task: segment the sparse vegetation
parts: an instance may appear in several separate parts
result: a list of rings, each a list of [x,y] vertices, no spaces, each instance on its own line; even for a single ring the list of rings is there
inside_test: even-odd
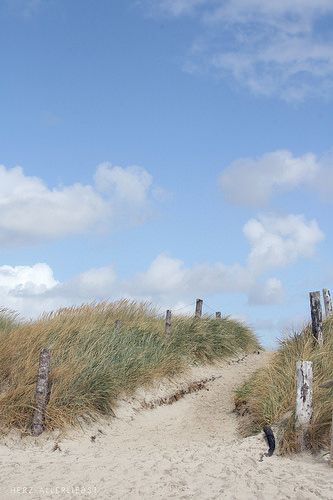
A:
[[[256,338],[252,331],[240,322],[227,318],[220,321],[204,317],[200,320],[190,317],[173,317],[173,328],[171,337],[164,336],[164,321],[150,305],[124,301],[113,303],[93,304],[64,309],[43,316],[35,321],[18,324],[14,316],[4,310],[0,315],[0,422],[2,433],[14,427],[24,430],[30,427],[34,403],[34,395],[39,353],[42,347],[50,347],[52,354],[50,381],[51,387],[46,419],[46,428],[51,429],[75,425],[82,419],[93,419],[99,416],[112,414],[112,409],[120,394],[131,394],[137,387],[148,385],[152,380],[180,372],[190,365],[209,362],[242,352],[249,352],[259,348]],[[115,330],[115,320],[120,320],[122,325],[120,333]]]
[[[245,435],[250,435],[261,430],[264,424],[278,424],[279,448],[282,453],[289,453],[295,451],[296,445],[294,428],[295,414],[295,379],[296,361],[301,360],[308,360],[313,362],[313,368],[314,378],[313,382],[314,412],[309,432],[309,442],[313,451],[329,447],[333,404],[333,389],[319,388],[322,383],[333,378],[333,318],[329,317],[324,323],[324,347],[318,347],[314,342],[310,326],[305,327],[300,333],[293,333],[285,340],[280,341],[280,347],[269,365],[255,373],[250,380],[236,391],[236,407],[240,408],[242,413],[246,415],[242,423],[242,430]]]
[[[8,333],[13,330],[19,326],[18,315],[14,312],[4,308],[0,308],[0,331],[3,335],[4,334]]]

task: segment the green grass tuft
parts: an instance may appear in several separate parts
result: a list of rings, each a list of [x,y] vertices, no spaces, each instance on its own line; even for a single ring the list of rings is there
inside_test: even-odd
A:
[[[333,378],[333,316],[324,321],[323,333],[324,337],[324,345],[320,347],[314,343],[310,325],[306,327],[300,332],[293,332],[287,339],[279,341],[279,347],[268,366],[257,371],[246,384],[236,390],[235,401],[237,407],[246,406],[247,416],[243,423],[242,428],[244,435],[250,435],[261,430],[264,424],[279,424],[279,446],[281,453],[288,453],[296,451],[296,437],[294,428],[296,383],[295,378],[296,362],[300,360],[313,361],[313,398],[314,412],[309,432],[309,442],[312,450],[316,451],[329,447],[333,404],[333,389],[324,389],[319,387],[322,383]]]

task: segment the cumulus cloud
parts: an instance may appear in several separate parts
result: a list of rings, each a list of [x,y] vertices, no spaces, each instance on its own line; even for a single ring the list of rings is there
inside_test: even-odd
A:
[[[251,269],[261,272],[267,269],[285,266],[290,264],[303,257],[308,258],[312,256],[318,243],[323,240],[324,235],[315,220],[307,221],[302,215],[288,215],[283,217],[269,216],[263,216],[257,219],[252,219],[246,223],[243,229],[244,234],[249,242],[251,247],[248,259],[248,264]]]
[[[140,205],[146,202],[148,191],[152,184],[152,176],[143,168],[136,166],[129,167],[126,169],[117,166],[113,166],[109,163],[105,162],[98,166],[95,176],[95,181],[97,189],[102,192],[111,193],[119,199],[127,203],[131,203]]]
[[[102,300],[110,298],[110,296],[114,295],[114,287],[117,283],[117,275],[112,266],[102,266],[104,267],[90,269],[80,274],[67,282],[57,284],[48,295],[54,299],[61,300],[65,297],[69,303],[74,303],[95,300]]]
[[[125,220],[136,223],[143,222],[150,214],[151,204],[153,200],[152,189],[152,177],[146,170],[140,167],[131,167],[125,168],[104,163],[97,167],[94,184],[90,185],[83,185],[78,183],[68,186],[61,186],[50,188],[38,177],[27,176],[21,167],[8,168],[0,165],[0,245],[22,245],[62,237],[69,235],[81,234],[94,229],[109,227]]]
[[[54,279],[52,269],[46,264],[39,263],[32,266],[7,266],[5,265],[0,267],[0,290],[5,288],[11,290],[12,295],[23,295],[26,293],[36,295],[56,286],[59,283]]]
[[[254,93],[268,96],[276,95],[286,100],[302,100],[310,96],[327,96],[332,94],[333,86],[333,43],[328,33],[318,29],[319,21],[333,15],[333,5],[331,0],[296,0],[292,2],[288,0],[277,1],[257,0],[203,0],[183,2],[182,0],[158,0],[153,4],[159,6],[161,12],[177,17],[184,15],[196,15],[201,22],[201,33],[193,43],[190,59],[185,65],[186,71],[210,71],[224,79],[231,79],[248,88]]]
[[[54,278],[52,269],[46,264],[37,264],[33,266],[0,266],[0,304],[19,311],[26,316],[33,316],[45,310],[53,310],[59,307],[97,300],[113,300],[125,297],[140,300],[148,300],[162,307],[179,306],[193,301],[193,293],[206,296],[222,293],[241,293],[247,295],[249,305],[264,305],[281,303],[284,296],[283,284],[275,277],[266,277],[267,273],[279,268],[287,266],[302,258],[310,258],[324,236],[316,222],[307,220],[303,216],[290,215],[283,217],[270,216],[252,219],[244,226],[243,232],[250,246],[249,254],[244,264],[238,263],[227,265],[221,262],[200,263],[188,268],[183,261],[163,253],[157,256],[145,270],[125,280],[117,276],[112,265],[88,270],[63,283],[59,282]]]
[[[200,294],[212,294],[222,292],[228,292],[245,291],[251,285],[252,279],[248,270],[238,264],[227,266],[222,263],[207,264],[199,264],[195,265],[191,268],[187,268],[184,262],[178,259],[173,258],[165,254],[158,255],[145,272],[140,273],[132,279],[125,283],[124,288],[129,291],[131,295],[144,297],[149,300],[157,299],[160,302],[164,302],[175,296],[179,299],[191,296],[193,290]]]
[[[316,156],[310,153],[300,157],[293,156],[292,153],[286,150],[280,150],[273,152],[267,153],[256,159],[246,158],[236,160],[223,170],[219,180],[220,186],[228,201],[238,204],[244,204],[257,206],[264,205],[268,202],[274,191],[287,191],[299,186],[309,184],[318,176],[320,169]]]
[[[28,318],[33,317],[41,313],[45,310],[49,310],[53,308],[53,301],[48,301],[47,296],[47,292],[58,286],[59,282],[54,277],[52,269],[46,263],[39,263],[32,266],[10,266],[6,265],[0,266],[0,302],[2,307],[6,307],[19,312]]]
[[[191,297],[194,289],[199,294],[206,295],[220,293],[245,293],[248,297],[249,303],[253,305],[280,303],[283,298],[283,285],[277,278],[270,278],[265,281],[259,280],[265,273],[274,269],[285,267],[302,258],[310,258],[314,253],[318,244],[323,240],[324,235],[315,220],[307,220],[300,215],[275,216],[271,215],[249,220],[242,230],[251,248],[244,266],[238,263],[226,265],[221,262],[198,264],[190,268],[186,267],[183,261],[176,259],[164,254],[159,255],[151,264],[145,272],[139,274],[127,282],[123,288],[133,296],[137,296],[160,303],[167,303],[175,298],[179,300]]]
[[[60,282],[55,279],[53,271],[47,263],[39,263],[32,266],[0,266],[0,303],[2,307],[6,307],[16,311],[28,318],[35,317],[45,311],[51,311],[61,307],[76,305],[87,302],[118,298],[115,293],[116,287],[119,283],[115,272],[112,266],[106,266],[88,270],[65,282]]]
[[[220,188],[227,201],[235,204],[253,206],[263,206],[267,204],[274,194],[289,191],[296,188],[306,188],[318,193],[323,198],[330,200],[333,194],[333,175],[332,168],[333,160],[331,154],[321,159],[310,153],[297,157],[287,150],[280,150],[267,153],[257,158],[242,158],[234,161],[223,170],[219,179]]]

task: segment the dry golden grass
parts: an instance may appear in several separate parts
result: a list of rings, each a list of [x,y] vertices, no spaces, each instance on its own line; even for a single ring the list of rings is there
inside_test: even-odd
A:
[[[70,425],[76,425],[83,419],[93,419],[99,416],[112,414],[112,408],[120,394],[129,394],[139,387],[149,384],[152,380],[177,373],[192,364],[209,362],[241,352],[252,351],[259,348],[256,338],[251,330],[239,322],[226,318],[220,321],[204,317],[200,320],[190,317],[173,317],[173,328],[171,337],[164,336],[164,321],[149,304],[141,304],[124,300],[114,303],[92,304],[63,309],[51,314],[44,315],[34,322],[19,323],[14,316],[5,311],[0,312],[0,431],[5,432],[14,427],[24,430],[30,427],[34,404],[34,394],[39,354],[42,347],[49,347],[51,351],[50,395],[45,423],[48,429],[63,428]],[[115,320],[120,320],[122,325],[120,333],[115,330]]]
[[[296,361],[301,360],[313,361],[313,400],[314,410],[309,435],[310,445],[313,451],[329,447],[333,404],[333,389],[319,388],[322,383],[333,378],[333,316],[324,322],[324,346],[320,347],[314,343],[310,325],[301,332],[290,335],[286,340],[280,341],[280,346],[269,365],[255,373],[249,381],[236,391],[236,406],[244,405],[250,413],[244,421],[243,430],[245,435],[249,435],[262,429],[264,424],[279,424],[279,444],[282,454],[296,451],[296,443],[294,427],[295,415],[295,400],[296,388],[295,383]]]

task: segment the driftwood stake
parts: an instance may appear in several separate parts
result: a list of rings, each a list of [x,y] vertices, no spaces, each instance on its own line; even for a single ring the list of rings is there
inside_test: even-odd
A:
[[[216,312],[216,319],[221,319],[221,312]]]
[[[48,402],[49,391],[48,384],[50,365],[51,354],[49,349],[43,348],[40,353],[39,360],[39,366],[36,386],[35,399],[35,408],[33,416],[32,427],[32,434],[35,436],[39,436],[43,432],[44,428],[45,409]]]
[[[312,406],[313,390],[312,385],[313,377],[312,362],[308,361],[298,361],[296,364],[296,412],[295,417],[296,419],[295,426],[299,451],[304,451],[307,446],[307,431],[312,415],[313,410]]]
[[[116,320],[115,323],[114,327],[116,335],[117,334],[119,334],[121,329],[121,320]]]
[[[315,292],[310,292],[310,303],[311,311],[312,325],[312,329],[313,335],[319,345],[323,345],[323,332],[322,334],[323,328],[322,329],[323,322],[322,311],[320,293],[319,291]]]
[[[203,301],[202,299],[196,299],[196,303],[195,316],[199,318],[201,318],[202,315]]]
[[[333,312],[333,309],[331,295],[329,290],[327,289],[323,289],[323,295],[325,311],[326,317],[330,316]]]
[[[167,310],[166,312],[165,325],[165,333],[166,335],[170,335],[171,333],[172,324],[171,321],[172,314],[171,310]]]

